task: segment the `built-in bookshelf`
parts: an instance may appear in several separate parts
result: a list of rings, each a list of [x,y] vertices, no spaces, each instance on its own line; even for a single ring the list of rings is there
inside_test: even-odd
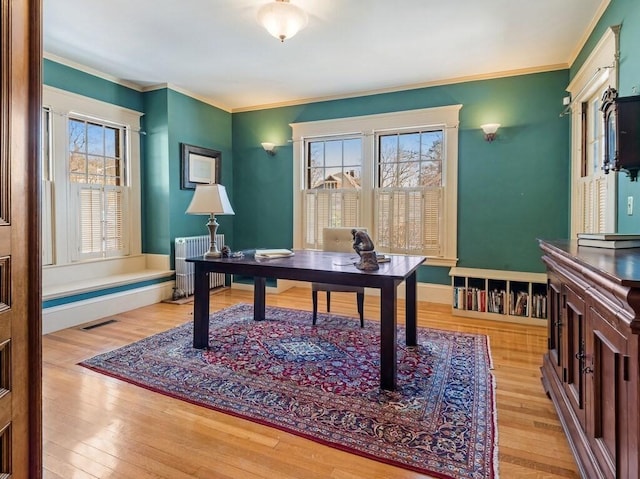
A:
[[[452,268],[450,274],[452,281],[452,314],[462,316],[534,324],[541,324],[545,322],[547,317],[547,276],[543,273],[535,273],[467,268]]]

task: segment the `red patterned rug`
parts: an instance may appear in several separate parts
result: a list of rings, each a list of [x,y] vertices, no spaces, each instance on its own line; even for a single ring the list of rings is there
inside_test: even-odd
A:
[[[317,327],[311,325],[311,313],[292,309],[268,307],[266,321],[254,322],[252,305],[239,304],[213,314],[210,323],[210,350],[192,349],[192,327],[189,323],[82,362],[83,366],[163,394],[284,430],[336,448],[439,478],[488,479],[497,477],[497,438],[494,387],[487,336],[418,328],[418,347],[403,346],[405,335],[401,326],[398,332],[398,392],[388,392],[379,390],[379,323],[368,320],[362,330],[357,319],[319,313]]]

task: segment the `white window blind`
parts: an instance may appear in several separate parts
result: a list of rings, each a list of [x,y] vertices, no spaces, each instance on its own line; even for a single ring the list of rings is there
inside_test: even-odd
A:
[[[343,190],[327,189],[325,190],[307,190],[304,195],[305,227],[305,248],[322,249],[323,236],[322,232],[325,227],[337,227],[360,226],[360,190]]]
[[[443,195],[444,191],[442,187],[426,187],[422,188],[385,188],[376,190],[376,206],[377,216],[376,229],[377,246],[380,251],[392,253],[408,253],[419,251],[431,256],[440,256],[442,252],[442,221]]]
[[[41,197],[42,249],[42,265],[48,265],[53,264],[53,220],[52,216],[53,192],[52,190],[53,186],[52,182],[48,180],[42,180],[41,185]]]
[[[127,211],[129,191],[126,187],[107,185],[106,186],[90,184],[74,183],[72,186],[75,198],[74,207],[78,211],[77,220],[77,236],[79,240],[77,247],[77,259],[84,259],[128,255],[128,229],[123,212]]]
[[[340,227],[361,226],[361,198],[363,162],[362,139],[351,135],[337,137],[333,136],[308,140],[305,145],[305,188],[303,192],[303,211],[305,228],[303,240],[304,248],[322,249],[323,229],[327,227]]]

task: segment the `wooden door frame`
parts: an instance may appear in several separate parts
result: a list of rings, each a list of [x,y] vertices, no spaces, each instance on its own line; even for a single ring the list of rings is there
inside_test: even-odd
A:
[[[2,0],[2,66],[0,110],[0,168],[4,181],[0,184],[2,227],[7,229],[2,233],[2,254],[7,255],[7,276],[2,286],[8,288],[9,294],[3,314],[10,340],[9,359],[7,415],[10,421],[5,467],[11,471],[11,477],[27,477],[37,479],[42,477],[42,268],[40,220],[42,73],[42,0]]]
[[[29,469],[30,477],[41,478],[43,471],[42,459],[43,453],[42,428],[42,271],[41,216],[42,142],[41,138],[42,98],[42,66],[43,62],[42,39],[42,0],[28,0],[29,18],[28,26],[29,62],[29,125],[28,146],[29,154],[28,171],[29,185],[28,208],[32,213],[28,218],[29,243],[34,247],[27,267],[28,281],[31,289],[28,301],[28,361],[29,375],[32,381],[29,391]]]

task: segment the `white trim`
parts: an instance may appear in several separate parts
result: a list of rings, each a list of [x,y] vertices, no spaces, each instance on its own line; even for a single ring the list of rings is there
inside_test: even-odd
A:
[[[602,1],[590,23],[586,28],[581,39],[577,44],[575,49],[569,58],[568,65],[572,65],[576,60],[579,54],[582,50],[600,19],[610,4],[611,0],[602,0]]]
[[[118,257],[96,260],[90,260],[72,264],[56,265],[43,267],[42,288],[43,301],[86,292],[169,276],[174,273],[169,268],[169,255],[153,255],[152,259],[144,255]]]
[[[417,300],[419,301],[450,305],[452,296],[452,286],[429,283],[417,282]],[[278,288],[267,288],[267,293],[279,293],[291,288],[296,287],[310,290],[312,282],[294,281],[286,281],[278,280]],[[406,293],[405,282],[402,282],[397,288],[397,299],[406,299]],[[380,289],[376,288],[365,288],[365,296],[380,297]],[[235,282],[232,287],[240,290],[253,291],[253,284],[248,284],[238,285]],[[283,284],[283,289],[280,289],[280,282],[288,284]]]
[[[158,254],[153,254],[145,253],[146,263],[146,269],[153,270],[170,270],[170,255]]]
[[[166,88],[185,95],[191,98],[195,99],[211,106],[229,113],[233,112],[232,108],[227,105],[223,104],[212,99],[192,92],[188,90],[170,83],[161,83],[143,87],[142,91],[145,92],[160,90]]]
[[[444,260],[448,266],[457,261],[457,208],[458,174],[458,138],[459,114],[462,104],[379,114],[296,123],[291,123],[293,143],[293,249],[301,249],[303,244],[303,202],[304,174],[303,165],[305,140],[321,137],[355,134],[361,136],[363,141],[363,160],[373,162],[375,157],[375,135],[386,130],[397,130],[407,128],[427,126],[446,128],[444,149],[446,157],[444,171],[444,185],[445,190],[444,209],[445,221],[443,225],[443,257],[436,259],[440,266]],[[363,226],[373,226],[373,219],[364,216],[372,214],[373,206],[366,203],[374,200],[363,196],[363,217],[361,222]],[[367,169],[372,172],[374,165],[365,166],[363,161],[363,184],[373,184],[371,173],[367,174]],[[436,264],[428,257],[426,265]]]
[[[118,314],[134,309],[158,303],[165,299],[171,298],[174,282],[170,281],[144,287],[89,299],[44,309],[42,313],[42,333],[45,334],[86,323]]]
[[[250,106],[233,108],[230,112],[235,113],[255,111],[308,104],[329,101],[353,98],[357,98],[395,92],[402,92],[411,90],[463,83],[474,81],[499,79],[504,78],[563,70],[570,68],[571,62],[556,64],[534,67],[510,70],[483,74],[471,75],[411,84],[398,85],[393,87],[359,91],[351,93],[297,99],[293,100]]]
[[[575,238],[578,233],[584,232],[582,227],[584,219],[583,211],[584,205],[581,192],[581,171],[582,149],[581,104],[595,94],[609,86],[617,89],[617,70],[616,33],[617,27],[609,27],[587,58],[566,89],[572,96],[570,107],[572,112],[571,119],[571,183],[570,238]],[[617,175],[611,173],[606,177],[607,185],[607,204],[606,227],[607,231],[615,231],[616,225],[616,203]]]
[[[131,255],[141,254],[141,202],[140,141],[139,135],[140,127],[140,119],[143,113],[45,85],[43,89],[43,105],[51,108],[53,203],[56,207],[53,214],[54,242],[53,255],[56,265],[72,263],[78,252],[70,250],[74,242],[72,238],[75,232],[75,218],[71,218],[72,202],[68,177],[68,145],[67,120],[70,113],[88,117],[98,118],[126,127],[128,136],[127,149],[127,183],[130,187],[128,215],[130,240],[129,251]]]
[[[267,294],[278,294],[299,285],[299,283],[294,281],[288,280],[277,280],[277,284],[276,287],[266,286],[265,290]],[[231,282],[231,288],[244,291],[254,291],[254,287],[253,283],[247,283]]]
[[[143,90],[142,86],[136,83],[122,79],[79,63],[73,61],[48,52],[44,52],[43,55],[44,58],[63,65],[88,74],[123,86],[137,91],[142,92]]]
[[[547,283],[547,273],[541,273],[525,272],[506,270],[493,270],[474,268],[455,267],[450,269],[449,276],[457,276],[466,277],[504,280],[513,281],[519,281],[535,283]]]

